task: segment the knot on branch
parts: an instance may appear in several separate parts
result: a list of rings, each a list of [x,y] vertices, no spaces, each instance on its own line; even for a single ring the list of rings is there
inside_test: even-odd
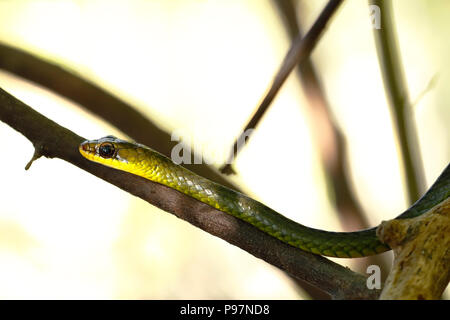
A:
[[[25,167],[25,170],[28,170],[31,166],[34,161],[38,159],[42,156],[45,156],[45,148],[43,143],[40,143],[38,142],[34,144],[34,149],[35,147],[34,153],[32,157]]]
[[[393,267],[379,299],[439,299],[450,279],[450,198],[448,198],[421,216],[411,219],[384,221],[377,230],[378,237],[393,249],[395,257]]]

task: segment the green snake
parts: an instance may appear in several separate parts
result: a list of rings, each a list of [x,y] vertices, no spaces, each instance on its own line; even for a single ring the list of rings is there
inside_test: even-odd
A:
[[[252,199],[243,194],[202,177],[175,163],[165,156],[143,145],[122,140],[112,136],[108,136],[97,140],[84,141],[79,147],[80,153],[87,159],[103,165],[134,174],[177,190],[186,195],[249,223],[264,232],[290,245],[312,253],[334,257],[352,258],[372,255],[390,250],[388,246],[380,241],[376,235],[376,228],[352,232],[332,232],[311,228],[300,224],[278,213],[262,203]],[[411,218],[421,215],[450,196],[450,165],[448,165],[442,174],[422,198],[395,219]]]

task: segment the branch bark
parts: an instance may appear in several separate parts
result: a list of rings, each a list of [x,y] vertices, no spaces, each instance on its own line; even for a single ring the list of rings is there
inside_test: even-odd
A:
[[[450,197],[427,212],[416,218],[383,222],[377,230],[378,236],[392,248],[395,256],[393,268],[386,281],[380,299],[406,299],[410,300],[439,299],[450,281]]]
[[[33,144],[38,155],[50,158],[60,158],[158,207],[190,223],[211,234],[216,236],[285,271],[295,277],[306,281],[326,292],[336,299],[374,299],[378,297],[379,291],[367,289],[365,276],[352,271],[323,257],[304,252],[288,245],[262,232],[246,223],[172,189],[137,176],[113,169],[88,161],[79,154],[78,145],[85,139],[40,114],[0,88],[0,120],[6,123],[29,139]]]

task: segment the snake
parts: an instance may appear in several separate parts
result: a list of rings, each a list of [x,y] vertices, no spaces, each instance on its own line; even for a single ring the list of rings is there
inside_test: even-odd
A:
[[[390,250],[390,246],[380,241],[376,234],[376,227],[364,230],[349,232],[339,232],[327,231],[308,227],[286,217],[260,202],[232,189],[198,175],[180,165],[174,163],[171,159],[144,145],[119,139],[113,136],[107,136],[100,139],[83,141],[79,146],[79,151],[83,157],[99,164],[136,175],[171,188],[221,211],[249,223],[258,229],[278,239],[287,244],[308,252],[319,255],[342,258],[354,258],[374,255]],[[423,214],[450,196],[450,163],[435,182],[421,198],[395,219],[403,219],[416,217]]]

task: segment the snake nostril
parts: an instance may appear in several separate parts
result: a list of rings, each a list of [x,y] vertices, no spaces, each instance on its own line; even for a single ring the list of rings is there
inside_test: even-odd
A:
[[[85,152],[90,152],[92,150],[90,145],[88,144],[90,143],[84,142],[80,145],[81,150]]]

